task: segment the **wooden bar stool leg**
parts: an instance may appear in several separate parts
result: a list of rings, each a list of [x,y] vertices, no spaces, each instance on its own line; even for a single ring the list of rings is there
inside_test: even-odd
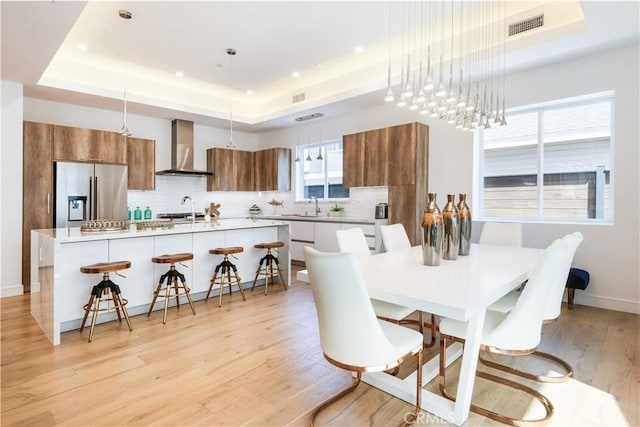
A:
[[[286,283],[283,278],[281,269],[280,268],[278,261],[276,257],[276,266],[280,280],[286,292],[286,290],[288,290]]]
[[[237,270],[234,270],[234,274],[236,279],[236,282],[240,292],[244,302],[245,300],[246,302],[246,298],[243,290],[241,284],[241,280],[237,272]]]
[[[169,277],[168,276],[166,280],[165,292],[164,303],[163,324],[166,324],[166,320],[169,300],[171,296],[171,290],[172,282],[173,278]]]
[[[93,305],[95,297],[92,293],[88,302],[84,307],[85,313],[83,317],[83,318],[79,332],[81,333],[82,332],[88,318],[89,312],[89,310]]]
[[[133,330],[132,327],[128,314],[126,307],[126,299],[124,302],[120,294],[118,294],[114,296],[114,304],[118,306],[119,305],[121,309],[129,329],[131,331]]]
[[[210,293],[212,289],[215,284],[219,269],[220,269],[220,265],[218,265],[215,270],[214,273],[214,274],[210,282],[210,285],[206,296],[205,301],[209,299]]]
[[[266,261],[266,257],[262,257],[260,261],[257,268],[256,273],[251,290],[253,291],[255,287],[257,279],[258,279],[260,272],[262,268],[263,263]]]
[[[93,335],[99,309],[101,300],[102,299],[98,297],[94,299],[95,303],[95,311],[93,312],[92,319],[89,336],[88,338],[88,342],[91,342],[92,340]]]
[[[183,274],[178,274],[178,277],[180,280],[189,304],[193,315],[195,315],[196,314],[192,299],[190,294],[190,290],[186,281]]]
[[[154,293],[154,294],[147,316],[150,316],[151,313],[161,290],[164,278],[164,275],[162,275],[159,282]]]

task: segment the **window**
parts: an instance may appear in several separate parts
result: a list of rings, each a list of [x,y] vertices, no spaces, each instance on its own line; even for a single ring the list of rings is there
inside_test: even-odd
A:
[[[508,126],[482,130],[476,133],[476,140],[479,156],[478,168],[479,176],[476,204],[482,219],[496,219],[544,221],[576,221],[611,222],[613,197],[611,189],[613,149],[611,130],[613,121],[613,93],[607,93],[553,102],[540,106],[522,108],[512,112],[507,116]]]
[[[349,189],[342,186],[342,180],[343,170],[342,165],[343,149],[341,140],[334,140],[311,146],[306,145],[296,147],[296,154],[300,161],[296,162],[296,200],[308,199],[313,196],[319,199],[343,199],[349,197]]]

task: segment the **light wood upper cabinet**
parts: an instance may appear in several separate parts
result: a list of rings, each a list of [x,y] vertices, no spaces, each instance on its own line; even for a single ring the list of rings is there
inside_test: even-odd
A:
[[[53,224],[53,146],[54,126],[50,124],[39,123],[24,121],[23,126],[23,203],[22,240],[22,281],[25,292],[30,291],[30,272],[31,230],[51,228]]]
[[[254,161],[255,191],[291,191],[291,149],[285,148],[271,148],[254,152]]]
[[[155,140],[128,137],[126,141],[127,153],[128,179],[128,190],[155,190]]]
[[[123,164],[127,164],[127,155],[126,138],[118,133],[72,127],[54,125],[53,147],[54,145],[53,160],[61,161],[96,162],[100,163]]]
[[[347,188],[364,186],[364,132],[346,135],[343,136],[343,187]]]

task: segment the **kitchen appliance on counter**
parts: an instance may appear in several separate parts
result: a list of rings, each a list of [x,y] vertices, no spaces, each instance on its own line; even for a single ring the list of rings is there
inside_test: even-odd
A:
[[[386,203],[378,203],[375,208],[375,219],[388,219],[388,204]]]
[[[113,220],[127,220],[127,165],[119,165],[69,162],[56,161],[54,165],[55,192],[54,203],[54,226],[58,228],[71,227],[79,227],[83,221],[106,219]]]

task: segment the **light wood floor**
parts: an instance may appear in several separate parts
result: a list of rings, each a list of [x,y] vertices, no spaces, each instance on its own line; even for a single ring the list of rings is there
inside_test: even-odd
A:
[[[238,294],[226,298],[221,309],[215,300],[195,302],[197,316],[191,315],[188,306],[170,310],[166,326],[162,324],[162,312],[132,317],[134,332],[115,322],[96,326],[93,343],[86,342],[87,333],[69,332],[63,334],[61,346],[52,347],[29,314],[29,295],[1,299],[1,382],[2,426],[37,426],[62,425],[85,426],[183,426],[242,425],[261,426],[306,425],[313,407],[349,383],[349,374],[334,367],[324,360],[319,347],[316,318],[310,288],[304,283],[294,282],[287,292],[275,285],[265,297],[260,288],[248,293],[244,303]],[[575,378],[567,383],[542,385],[529,382],[551,399],[556,409],[553,425],[640,425],[638,409],[640,380],[640,359],[639,316],[576,305],[572,312],[565,309],[559,321],[545,326],[541,348],[564,358],[574,366]],[[317,420],[320,424],[343,426],[368,425],[385,426],[399,424],[412,406],[363,383],[356,391],[323,412]],[[531,401],[499,386],[478,379],[474,393],[474,402],[505,409],[511,414],[522,415]],[[492,425],[497,424],[472,413],[466,425]],[[448,382],[454,390],[458,365],[448,368]],[[424,413],[420,424],[447,424]]]

